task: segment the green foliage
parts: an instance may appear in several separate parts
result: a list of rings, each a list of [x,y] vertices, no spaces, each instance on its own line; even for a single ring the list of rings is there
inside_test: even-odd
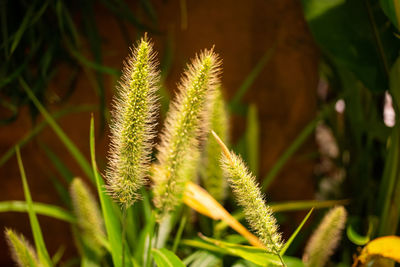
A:
[[[110,158],[105,184],[96,163],[93,116],[90,123],[90,145],[91,165],[57,123],[58,115],[51,116],[24,78],[18,79],[20,85],[46,120],[22,141],[26,142],[48,124],[56,134],[85,173],[95,184],[101,209],[87,187],[78,179],[70,180],[74,175],[48,146],[40,144],[52,164],[70,187],[73,213],[56,206],[32,202],[18,149],[17,152],[26,201],[0,202],[0,212],[28,212],[39,261],[46,266],[55,266],[47,252],[35,213],[48,216],[71,224],[81,258],[80,262],[82,266],[178,266],[203,266],[208,264],[231,266],[323,266],[341,237],[345,219],[344,207],[336,208],[325,217],[308,244],[304,257],[304,263],[298,258],[287,256],[311,228],[304,225],[311,213],[307,214],[285,244],[282,240],[273,212],[281,212],[330,207],[341,204],[348,204],[350,200],[298,201],[266,205],[264,195],[259,188],[255,179],[241,158],[211,137],[211,128],[225,140],[229,137],[228,116],[219,86],[220,61],[213,51],[205,51],[192,61],[182,79],[176,99],[172,102],[166,117],[155,161],[151,156],[157,102],[155,96],[159,79],[152,47],[145,36],[140,42],[127,62],[114,106]],[[303,0],[306,17],[328,63],[322,66],[322,73],[329,82],[340,80],[333,85],[341,90],[335,97],[345,99],[348,112],[344,115],[348,123],[349,141],[338,139],[341,156],[336,163],[348,171],[349,185],[358,190],[349,210],[353,212],[358,222],[364,222],[361,218],[364,213],[381,215],[378,227],[368,231],[368,238],[376,231],[379,235],[397,233],[399,214],[396,204],[399,200],[400,184],[398,180],[398,125],[390,129],[381,122],[375,98],[386,87],[385,66],[390,66],[390,79],[386,81],[394,100],[394,107],[397,114],[399,105],[398,85],[399,63],[393,64],[393,47],[384,42],[387,33],[375,35],[382,18],[377,16],[377,6],[366,2],[364,14],[355,16],[356,25],[362,25],[359,33],[353,34],[353,25],[342,37],[337,30],[330,36],[323,31],[322,22],[329,21],[331,26],[342,25],[338,19],[345,19],[351,9],[361,6],[359,2],[350,3],[337,1],[321,2]],[[215,224],[202,217],[200,229],[208,235],[214,229],[213,237],[193,238],[197,230],[193,215],[180,208],[187,181],[194,180],[199,172],[208,191],[221,203],[225,198],[227,180],[233,189],[233,193],[243,211],[233,213],[238,220],[245,218],[260,240],[255,238],[260,247],[248,246],[244,237],[230,235],[223,222]],[[309,123],[283,154],[267,175],[263,185],[267,188],[294,153],[301,147],[322,119],[334,126],[333,101],[321,106],[321,113]],[[65,20],[58,21],[63,28],[68,27],[71,37],[68,47],[71,53],[85,68],[113,75],[118,73],[102,65],[96,32],[90,35],[95,62],[89,61],[79,53],[73,43],[81,43],[69,16],[65,14]],[[247,108],[248,122],[245,137],[245,157],[252,172],[257,173],[259,158],[259,122],[255,105]],[[240,100],[270,56],[270,50],[264,56],[229,106],[243,114]],[[376,185],[375,170],[370,165],[378,159],[386,159],[380,191],[370,194],[372,185]],[[367,18],[371,23],[372,33],[383,43],[373,46],[362,22]],[[13,234],[13,239],[19,251],[31,251],[23,238]],[[85,17],[83,25],[89,32],[95,26]],[[350,232],[350,240],[364,244],[354,231]],[[21,42],[13,38],[13,53],[17,53]],[[155,183],[152,188],[145,187],[147,176]],[[343,252],[343,264],[348,263],[349,250]],[[150,6],[145,0],[146,13],[153,17]],[[370,65],[382,61],[382,70]],[[349,162],[345,161],[344,150],[351,154]],[[54,183],[62,195],[62,182]],[[94,78],[100,83],[103,78],[97,73]],[[223,169],[218,163],[223,152]],[[12,153],[8,153],[0,162],[4,163]],[[133,19],[119,9],[118,14]],[[62,253],[58,252],[53,258],[57,261]],[[334,133],[339,137],[340,129],[333,129]],[[375,124],[370,126],[366,123],[371,119]],[[286,218],[280,213],[279,222]],[[86,13],[89,18],[93,15],[90,10]],[[58,12],[63,13],[63,8],[59,5]],[[21,37],[28,28],[21,29]],[[377,195],[377,204],[371,202]],[[211,214],[210,209],[202,214]],[[84,3],[89,10],[91,4]]]
[[[106,113],[104,75],[119,76],[119,71],[104,65],[101,41],[100,30],[95,19],[95,11],[101,7],[104,12],[117,22],[127,42],[131,44],[131,37],[125,29],[125,25],[132,25],[136,30],[156,32],[154,12],[147,12],[153,8],[148,0],[140,1],[147,4],[139,5],[133,12],[125,1],[100,1],[84,0],[78,5],[70,1],[61,0],[55,1],[48,0],[27,2],[23,0],[3,1],[0,8],[1,36],[0,46],[2,51],[0,58],[2,64],[0,68],[1,77],[0,86],[0,106],[8,111],[0,117],[0,125],[12,122],[18,117],[21,106],[28,106],[33,117],[37,117],[37,109],[29,103],[29,98],[22,90],[16,89],[19,83],[17,79],[21,78],[28,82],[33,87],[37,98],[45,105],[46,94],[50,90],[48,85],[59,72],[61,65],[69,65],[72,69],[66,76],[62,85],[66,92],[60,98],[59,103],[67,100],[76,87],[78,74],[82,68],[91,82],[91,86],[98,97],[102,124],[104,124]],[[145,10],[146,17],[137,17],[136,12]],[[82,25],[71,18],[77,16],[82,18]],[[151,23],[141,22],[147,17],[151,17]],[[87,42],[89,50],[84,46]]]
[[[168,250],[164,248],[160,249],[152,249],[152,254],[154,258],[155,262],[158,267],[183,267],[185,266],[175,254]]]

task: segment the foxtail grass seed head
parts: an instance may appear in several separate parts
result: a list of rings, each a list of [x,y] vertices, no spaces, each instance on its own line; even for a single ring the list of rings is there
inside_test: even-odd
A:
[[[10,248],[13,259],[17,265],[21,267],[32,266],[34,267],[41,266],[38,260],[37,254],[33,248],[25,238],[24,236],[16,233],[10,229],[6,229],[5,232],[6,239]]]
[[[79,178],[74,178],[70,185],[70,193],[72,201],[74,213],[77,219],[77,225],[79,233],[93,250],[99,252],[102,250],[102,241],[105,237],[105,233],[103,225],[103,220],[101,216],[101,213],[96,200],[85,183]]]
[[[212,96],[219,78],[220,68],[220,61],[215,53],[211,50],[205,50],[192,61],[184,75],[179,86],[179,91],[175,101],[170,105],[170,109],[167,115],[164,129],[161,136],[161,142],[158,148],[158,155],[157,153],[158,164],[155,165],[153,175],[154,185],[153,190],[154,196],[153,200],[155,205],[160,211],[159,220],[166,214],[173,209],[180,203],[185,183],[192,177],[187,177],[189,164],[197,161],[192,156],[197,155],[196,150],[198,149],[199,139],[203,134],[208,125],[208,120],[207,116]]]
[[[276,220],[270,207],[265,204],[265,200],[258,186],[255,178],[248,170],[248,169],[240,157],[228,150],[226,146],[216,134],[212,132],[222,149],[222,167],[238,203],[243,209],[245,217],[253,231],[255,232],[268,251],[275,254],[279,254],[283,246],[281,235],[278,230],[278,226]]]
[[[303,257],[303,261],[307,267],[315,267],[324,266],[334,252],[339,243],[341,238],[342,232],[345,226],[347,214],[345,208],[341,205],[330,210],[324,217],[322,221],[309,240],[305,249]]]
[[[220,203],[224,200],[226,196],[227,180],[225,179],[223,171],[220,164],[220,156],[222,151],[220,146],[216,140],[212,135],[210,130],[208,134],[203,155],[203,166],[201,169],[201,175],[203,184],[206,190]],[[211,129],[226,142],[229,138],[229,119],[225,103],[219,86],[215,92],[213,98],[213,103],[211,108],[210,125]]]
[[[156,69],[157,64],[155,58],[152,45],[145,36],[133,50],[132,55],[126,60],[121,81],[118,88],[118,94],[114,101],[114,111],[112,112],[110,157],[109,155],[110,160],[107,173],[107,190],[112,195],[113,199],[126,208],[130,206],[140,198],[138,191],[146,182],[146,176],[148,173],[150,161],[150,157],[153,145],[152,141],[154,137],[155,118],[158,108],[156,104],[156,97],[155,93],[157,89],[159,80],[159,73]]]

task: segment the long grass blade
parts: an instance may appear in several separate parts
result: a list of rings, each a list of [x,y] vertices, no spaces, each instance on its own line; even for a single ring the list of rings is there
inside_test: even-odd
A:
[[[280,255],[283,256],[286,252],[289,247],[293,241],[304,225],[306,221],[307,221],[314,209],[315,208],[312,208],[305,217],[300,224],[293,233],[288,240],[287,240],[282,249],[280,252]]]
[[[69,212],[60,207],[43,203],[36,202],[32,202],[33,211],[38,214],[50,217],[71,223],[75,223],[76,220],[74,216]],[[0,201],[0,212],[28,212],[28,206],[27,202],[23,201]]]
[[[122,267],[122,242],[120,224],[118,218],[114,213],[111,199],[104,191],[104,182],[100,176],[97,166],[95,158],[95,147],[94,124],[94,120],[92,115],[90,125],[90,149],[92,166],[100,201],[102,211],[107,234],[111,249],[111,253],[114,265],[117,267]]]
[[[21,148],[27,143],[34,137],[40,133],[44,128],[48,124],[46,120],[44,120],[36,125],[34,128],[27,133],[11,148],[4,153],[0,159],[0,167],[3,165],[14,155],[15,151],[14,146],[17,146]],[[54,113],[53,116],[54,119],[58,119],[66,115],[73,113],[77,113],[90,111],[94,111],[97,107],[93,105],[80,105],[82,106],[71,107],[64,109]]]
[[[18,164],[22,180],[24,193],[27,205],[29,218],[34,239],[35,245],[40,261],[47,266],[53,266],[49,255],[45,245],[41,229],[35,212],[33,207],[33,203],[30,192],[24,168],[21,157],[19,148],[16,146],[16,152]]]
[[[94,181],[92,170],[89,163],[73,142],[69,138],[44,107],[36,97],[32,91],[26,83],[21,77],[19,80],[20,84],[36,107],[40,112],[53,130],[63,143],[70,153],[74,158],[80,166],[86,175],[93,181]]]

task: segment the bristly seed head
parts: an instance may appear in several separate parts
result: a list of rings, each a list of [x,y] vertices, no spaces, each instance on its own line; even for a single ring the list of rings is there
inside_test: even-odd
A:
[[[242,206],[245,217],[253,231],[257,234],[267,251],[278,255],[283,246],[281,235],[278,230],[278,226],[276,220],[270,207],[265,204],[265,199],[257,185],[255,177],[251,175],[241,158],[232,152],[228,150],[226,146],[216,134],[212,132],[217,141],[221,146],[223,152],[221,161],[223,169],[239,205]]]
[[[107,190],[112,195],[113,199],[126,208],[130,206],[140,198],[138,191],[146,182],[146,176],[148,172],[150,164],[150,157],[153,145],[155,121],[155,116],[158,110],[155,93],[158,87],[159,77],[159,73],[156,69],[157,65],[152,45],[145,36],[133,50],[132,55],[126,60],[122,78],[118,88],[118,94],[114,101],[114,110],[112,114],[111,139],[111,146],[109,152],[109,158],[110,160],[107,173]]]
[[[105,232],[103,226],[103,221],[99,207],[95,198],[91,193],[89,189],[80,178],[74,178],[70,185],[70,193],[73,206],[73,210],[75,215],[77,219],[77,225],[80,235],[84,238],[86,242],[89,242],[91,249],[99,254],[102,252],[102,238],[105,239]]]
[[[193,60],[184,75],[179,86],[179,92],[175,100],[170,106],[170,110],[167,115],[164,129],[161,136],[161,142],[158,148],[158,163],[154,167],[153,177],[154,183],[153,191],[154,195],[154,204],[160,210],[159,221],[166,214],[172,210],[180,203],[185,183],[191,178],[188,174],[193,172],[188,171],[195,160],[193,159],[193,155],[198,155],[197,151],[200,136],[204,135],[204,131],[208,126],[208,120],[207,116],[212,95],[218,82],[220,70],[220,61],[215,53],[211,50],[206,50]]]
[[[342,232],[345,226],[347,214],[346,210],[343,206],[339,206],[330,210],[324,217],[322,221],[309,240],[305,249],[303,257],[303,261],[306,267],[315,267],[324,266],[331,256],[338,245],[341,238]]]
[[[18,266],[23,267],[30,266],[37,267],[41,266],[38,259],[36,252],[23,235],[19,235],[10,229],[6,229],[5,234],[8,244],[11,250],[12,256],[13,259]]]

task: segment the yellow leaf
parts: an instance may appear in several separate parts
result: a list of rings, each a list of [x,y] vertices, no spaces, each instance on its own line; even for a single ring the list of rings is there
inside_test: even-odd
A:
[[[386,237],[381,237],[373,240],[366,245],[362,250],[360,255],[353,266],[357,266],[358,262],[365,264],[373,258],[376,257],[381,257],[388,258],[400,263],[400,237],[396,236],[384,236]]]
[[[229,226],[240,234],[248,240],[250,244],[256,247],[264,248],[263,244],[260,241],[256,236],[251,233],[241,224],[220,204],[205,190],[201,187],[189,181],[186,185],[183,198],[184,203],[188,206],[200,213],[215,220],[222,220],[226,222]]]

